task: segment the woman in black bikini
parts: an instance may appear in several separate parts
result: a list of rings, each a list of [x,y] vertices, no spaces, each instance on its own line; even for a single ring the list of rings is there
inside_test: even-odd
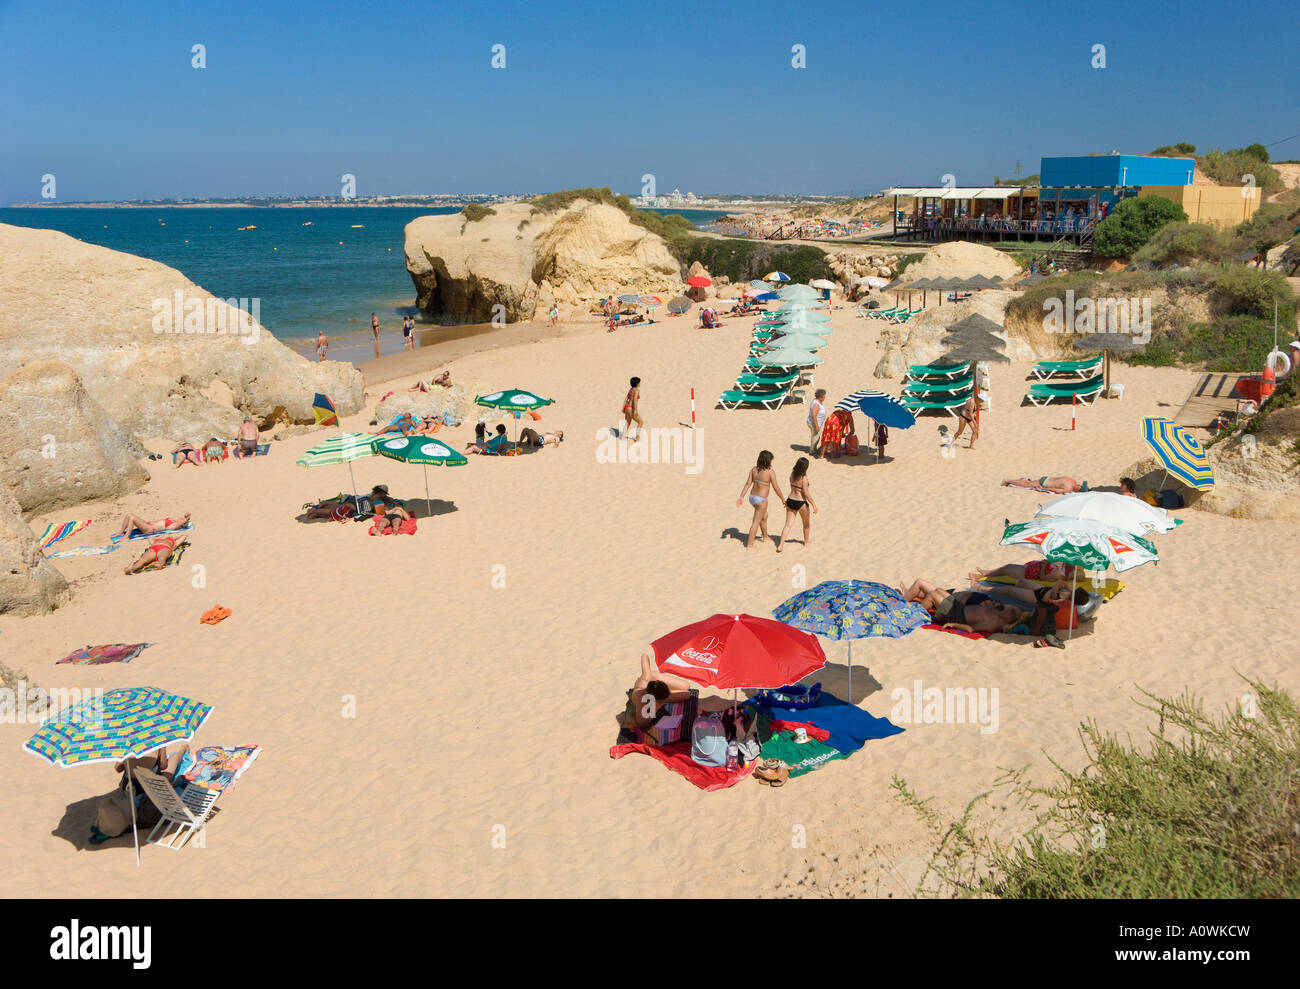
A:
[[[807,473],[809,462],[808,457],[801,457],[796,461],[790,476],[790,496],[785,500],[786,520],[777,547],[777,552],[781,552],[789,532],[796,518],[801,519],[803,531],[803,542],[806,548],[810,540],[811,518],[809,508],[813,514],[819,511],[812,498]]]

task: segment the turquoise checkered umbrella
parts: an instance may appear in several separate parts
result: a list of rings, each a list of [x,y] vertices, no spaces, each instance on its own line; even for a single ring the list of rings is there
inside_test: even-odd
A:
[[[424,467],[426,491],[426,502],[431,502],[428,489],[427,466],[456,466],[468,464],[467,457],[440,441],[429,437],[416,435],[381,439],[376,446],[376,452],[381,456],[401,462],[419,464]]]
[[[212,713],[212,706],[153,687],[137,687],[111,690],[63,709],[49,719],[23,746],[24,750],[61,767],[136,759],[169,745],[189,741]],[[139,859],[138,836],[135,832],[133,780],[128,766],[128,791],[131,799],[137,863]]]
[[[858,580],[836,580],[823,582],[790,598],[772,611],[773,617],[802,630],[831,639],[849,641],[849,688],[851,701],[852,639],[868,637],[899,638],[931,622],[932,618],[919,604],[907,601],[898,589],[878,582]]]

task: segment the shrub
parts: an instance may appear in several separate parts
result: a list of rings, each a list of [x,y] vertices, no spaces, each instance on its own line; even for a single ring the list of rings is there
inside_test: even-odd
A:
[[[1210,282],[1210,302],[1217,312],[1225,314],[1249,314],[1272,323],[1276,302],[1279,326],[1294,330],[1296,326],[1296,296],[1282,273],[1246,265],[1231,265],[1215,269]]]
[[[1231,257],[1233,245],[1231,236],[1219,230],[1211,224],[1197,223],[1170,223],[1158,230],[1144,246],[1135,253],[1134,260],[1151,262],[1161,266],[1172,264],[1187,265],[1196,260],[1219,262],[1226,261]]]
[[[1196,145],[1186,142],[1181,142],[1176,144],[1157,148],[1151,152],[1152,155],[1161,156],[1185,156],[1194,155],[1196,150]]]
[[[1236,239],[1236,254],[1250,252],[1263,254],[1292,237],[1300,220],[1300,206],[1294,201],[1294,197],[1288,197],[1289,201],[1264,203],[1250,219],[1236,226],[1233,232]]]
[[[1268,153],[1256,144],[1248,148],[1225,151],[1218,149],[1212,150],[1197,162],[1202,172],[1220,184],[1229,185],[1241,185],[1244,176],[1253,174],[1255,184],[1265,197],[1282,189],[1284,185],[1279,174],[1268,162]],[[1258,156],[1258,151],[1263,151],[1263,158]]]
[[[1161,718],[1145,750],[1102,731],[1093,720],[1079,727],[1087,765],[1076,774],[1053,761],[1055,779],[1043,788],[1030,784],[1024,771],[1007,772],[995,784],[1035,811],[1036,823],[1015,840],[1004,845],[971,825],[974,808],[988,798],[988,792],[973,799],[960,819],[945,825],[936,811],[895,775],[891,787],[931,830],[937,845],[916,890],[919,894],[1040,899],[1113,898],[1293,898],[1300,894],[1300,843],[1295,840],[1295,808],[1300,800],[1300,709],[1287,693],[1247,680],[1258,704],[1254,713],[1235,708],[1220,717],[1209,717],[1195,698],[1162,699],[1149,694],[1141,705]]]
[[[747,281],[761,277],[773,269],[784,271],[795,282],[806,282],[816,278],[834,279],[834,275],[823,251],[813,246],[779,246],[764,242],[739,239],[708,238],[691,236],[686,253],[680,258],[686,266],[698,260],[715,278],[724,275],[735,282]]]
[[[468,222],[475,222],[496,214],[496,210],[491,207],[478,204],[468,204],[461,211],[466,218]]]
[[[923,252],[917,252],[904,255],[900,257],[895,267],[895,278],[900,277],[910,265],[921,260],[926,256]]]
[[[1172,201],[1158,196],[1142,196],[1123,200],[1097,225],[1094,240],[1094,251],[1101,257],[1130,257],[1148,242],[1160,228],[1171,222],[1187,223],[1188,218],[1183,209]]]

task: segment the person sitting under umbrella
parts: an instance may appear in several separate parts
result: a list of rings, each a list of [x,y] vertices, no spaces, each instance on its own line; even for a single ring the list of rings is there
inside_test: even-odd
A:
[[[359,508],[364,515],[367,508],[372,509],[374,513],[380,514],[387,503],[397,504],[389,495],[389,491],[386,485],[376,485],[372,489],[367,499],[363,499],[359,506],[354,495],[342,495],[313,504],[304,505],[305,519],[326,518],[334,518],[341,521],[357,513]]]
[[[96,804],[96,821],[92,824],[89,841],[93,844],[98,844],[131,830],[133,817],[131,799],[128,793],[127,770],[140,766],[162,775],[166,773],[168,762],[167,749],[163,748],[155,755],[147,755],[138,759],[124,760],[115,764],[114,768],[121,776],[118,786],[110,793],[100,798]],[[138,828],[151,828],[159,822],[162,816],[150,799],[146,799],[142,790],[135,788],[135,808],[134,819]]]
[[[483,440],[486,434],[484,424],[480,422],[476,427],[476,441],[467,447],[467,453],[474,454],[495,455],[503,453],[509,445],[505,426],[501,424],[496,425],[496,435],[489,440]]]

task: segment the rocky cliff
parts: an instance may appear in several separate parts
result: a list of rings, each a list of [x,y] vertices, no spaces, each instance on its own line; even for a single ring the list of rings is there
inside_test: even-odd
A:
[[[678,294],[682,280],[681,268],[662,238],[634,224],[622,210],[610,205],[581,201],[551,213],[538,212],[528,202],[494,206],[495,213],[473,221],[461,214],[420,217],[408,224],[405,233],[406,265],[416,289],[418,306],[427,317],[443,323],[490,322],[499,304],[507,322],[529,320],[555,302],[580,306],[612,293]]]
[[[69,598],[68,586],[64,578],[44,557],[30,528],[21,517],[19,507],[8,490],[0,489],[0,613],[29,615],[49,612]]]
[[[262,417],[283,405],[296,420],[311,421],[311,401],[316,391],[327,393],[345,415],[361,408],[361,375],[350,365],[336,362],[312,363],[282,345],[249,316],[253,304],[230,306],[163,264],[81,242],[61,233],[0,224],[0,378],[34,361],[58,360],[73,368],[89,394],[121,428],[141,436],[196,439],[234,434],[244,411]],[[213,400],[202,394],[219,381],[228,389],[234,406]]]

